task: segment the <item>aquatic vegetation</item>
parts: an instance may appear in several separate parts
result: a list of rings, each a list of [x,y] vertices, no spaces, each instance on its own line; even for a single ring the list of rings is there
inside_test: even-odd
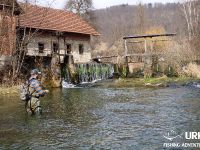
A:
[[[74,84],[89,82],[93,82],[97,80],[107,79],[111,77],[112,77],[114,71],[113,66],[112,64],[102,64],[94,63],[91,63],[87,64],[75,64],[74,71],[75,69],[75,73],[73,73],[71,72],[71,68],[67,67],[62,71],[62,76],[65,81],[71,83],[76,83]]]

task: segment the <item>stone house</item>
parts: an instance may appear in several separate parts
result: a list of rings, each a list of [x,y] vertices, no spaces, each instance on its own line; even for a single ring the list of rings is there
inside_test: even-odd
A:
[[[100,34],[86,22],[74,13],[68,12],[61,10],[49,8],[41,7],[33,5],[22,5],[23,11],[26,12],[19,16],[19,23],[18,27],[22,29],[20,34],[23,34],[24,30],[26,30],[27,37],[24,39],[29,39],[26,46],[27,52],[27,56],[42,57],[46,57],[51,58],[56,57],[60,63],[64,63],[66,57],[70,57],[74,63],[85,63],[91,61],[91,48],[90,41],[92,36],[97,36]]]
[[[50,60],[54,58],[59,60],[59,63],[64,63],[66,58],[70,58],[73,63],[85,63],[91,61],[91,47],[90,43],[92,36],[97,36],[100,34],[86,22],[74,13],[68,12],[61,10],[56,9],[48,8],[32,5],[19,4],[14,0],[1,0],[0,5],[0,70],[8,64],[9,65],[17,44],[19,46],[18,42],[24,40],[26,44],[23,45],[23,49],[25,49],[26,55],[26,59],[30,60],[32,58],[42,58]]]
[[[17,35],[22,47],[25,53],[25,58],[23,64],[22,72],[24,75],[28,75],[31,69],[36,67],[41,69],[43,73],[44,77],[44,82],[48,82],[51,87],[60,87],[61,79],[65,77],[66,69],[70,69],[70,76],[75,76],[76,72],[75,65],[73,64],[87,63],[91,62],[91,51],[92,53],[91,44],[91,40],[93,36],[99,36],[99,33],[93,28],[89,24],[74,13],[68,12],[62,10],[43,7],[32,5],[26,5],[22,4],[21,6],[23,13],[18,17],[19,23],[17,26],[18,31]]]

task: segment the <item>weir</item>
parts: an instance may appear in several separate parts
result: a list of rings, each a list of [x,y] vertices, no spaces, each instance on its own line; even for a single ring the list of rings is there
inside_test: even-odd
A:
[[[114,64],[104,63],[88,62],[90,63],[81,63],[75,64],[69,63],[65,63],[61,66],[62,84],[63,82],[65,86],[68,87],[68,84],[72,84],[71,85],[75,84],[92,83],[97,81],[100,80],[111,78],[113,77],[114,69]],[[73,61],[68,61],[71,62]]]
[[[112,64],[104,64],[94,63],[91,63],[87,64],[75,64],[75,67],[78,72],[78,77],[79,83],[84,83],[93,82],[98,80],[107,79],[112,77],[114,72],[114,68]]]

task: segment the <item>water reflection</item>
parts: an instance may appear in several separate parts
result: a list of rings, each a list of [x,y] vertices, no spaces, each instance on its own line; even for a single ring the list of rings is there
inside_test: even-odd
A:
[[[165,141],[162,136],[167,131],[174,129],[184,131],[198,131],[200,120],[200,93],[198,90],[183,88],[169,89],[171,88],[155,89],[133,88],[122,88],[118,89],[110,88],[81,88],[79,89],[53,89],[49,95],[42,99],[43,113],[42,117],[33,117],[27,116],[23,108],[24,104],[17,99],[16,96],[4,97],[0,96],[0,149],[102,149],[122,149],[147,150],[163,149],[162,145]]]

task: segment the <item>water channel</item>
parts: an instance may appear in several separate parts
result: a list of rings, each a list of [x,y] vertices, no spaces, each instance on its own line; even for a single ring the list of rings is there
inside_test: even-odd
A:
[[[18,99],[16,95],[4,96],[0,96],[0,149],[31,149],[36,150],[40,149],[45,150],[64,149],[79,149],[83,150],[92,149],[110,149],[151,150],[163,150],[163,143],[168,142],[162,137],[168,131],[174,130],[179,131],[198,131],[200,122],[200,90],[186,87],[172,88],[144,88],[140,87],[130,88],[113,88],[95,87],[91,88],[83,87],[85,88],[61,89],[53,89],[49,95],[41,99],[43,110],[43,115],[39,117],[35,116],[27,116],[24,110],[24,104]]]

